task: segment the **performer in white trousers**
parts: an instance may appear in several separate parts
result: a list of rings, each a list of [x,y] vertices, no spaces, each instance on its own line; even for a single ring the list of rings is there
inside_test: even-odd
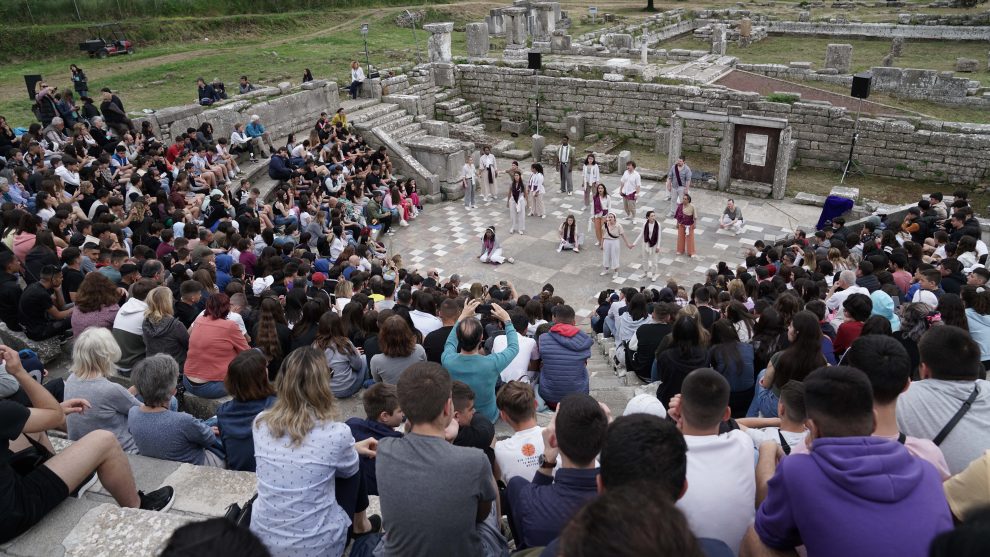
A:
[[[496,237],[494,225],[487,228],[482,239],[482,250],[479,256],[479,260],[483,263],[493,264],[497,265],[505,262],[514,263],[514,258],[507,258],[502,255],[502,249],[500,243]]]
[[[495,200],[497,195],[496,178],[498,177],[498,173],[495,156],[491,152],[490,147],[485,146],[482,154],[479,159],[479,169],[483,191],[483,195],[489,200]]]
[[[668,176],[666,182],[667,197],[670,202],[669,208],[667,216],[670,217],[674,216],[678,205],[682,203],[682,197],[686,192],[687,194],[691,184],[692,172],[686,163],[684,155],[680,155],[675,163],[668,172]]]
[[[507,197],[506,205],[509,210],[510,220],[511,224],[509,234],[517,232],[521,235],[525,234],[526,207],[527,209],[529,193],[522,179],[522,173],[510,173],[512,180]]]
[[[632,248],[625,235],[622,226],[617,221],[615,213],[609,212],[603,225],[603,263],[604,271],[599,275],[604,276],[611,270],[613,274],[613,278],[617,276],[620,263],[620,251],[621,247],[619,242],[620,238],[625,243],[627,247]]]
[[[584,204],[581,210],[582,212],[588,209],[591,203],[591,199],[595,194],[597,190],[597,186],[600,181],[600,169],[595,159],[595,155],[592,153],[586,157],[582,171],[582,176],[584,195]]]
[[[642,230],[637,238],[633,243],[634,246],[642,241],[642,249],[644,261],[644,267],[647,272],[647,278],[654,281],[658,268],[658,261],[661,250],[661,227],[656,219],[655,211],[650,210],[646,214],[646,221]]]
[[[571,171],[572,148],[569,144],[569,138],[565,135],[562,139],[562,143],[558,149],[558,168],[560,175],[560,193],[571,194],[573,190]]]
[[[530,216],[541,218],[546,218],[543,200],[545,191],[543,168],[540,163],[535,163],[531,165],[532,174],[530,180],[530,196],[529,200],[530,206]]]
[[[468,156],[466,162],[462,168],[461,179],[464,192],[464,205],[467,210],[476,208],[475,200],[476,180],[476,172],[473,163],[473,157]]]
[[[583,243],[584,238],[584,234],[577,232],[576,218],[573,214],[569,214],[559,228],[558,233],[560,240],[557,250],[559,252],[563,250],[573,250],[575,254],[580,252],[580,248]]]

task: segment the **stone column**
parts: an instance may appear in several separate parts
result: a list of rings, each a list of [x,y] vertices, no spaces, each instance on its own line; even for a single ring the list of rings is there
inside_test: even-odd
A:
[[[553,13],[553,6],[547,2],[541,2],[534,4],[536,11],[536,27],[533,31],[534,41],[546,42],[550,40],[551,35],[555,29],[555,21]]]
[[[507,43],[507,49],[515,47],[525,46],[527,37],[526,28],[526,8],[513,7],[511,8],[503,8],[502,12],[504,19],[505,34]]]
[[[548,3],[553,7],[554,21],[556,23],[562,21],[562,13],[561,9],[560,2],[554,1]]]
[[[729,188],[733,152],[735,129],[735,124],[727,121],[724,125],[722,139],[720,143],[720,154],[719,169],[717,181],[719,191],[725,191]]]
[[[451,62],[452,58],[451,49],[451,33],[454,25],[451,21],[441,23],[432,23],[423,25],[423,29],[432,34],[428,39],[428,48],[429,60],[431,63],[440,62]]]
[[[534,134],[532,137],[532,155],[535,162],[541,162],[542,154],[546,141],[544,136]]]
[[[775,163],[774,175],[771,194],[774,199],[783,199],[786,193],[786,184],[791,158],[793,148],[792,141],[792,128],[789,126],[783,129],[779,137],[777,159]]]
[[[683,119],[675,115],[672,115],[670,129],[668,139],[668,161],[667,166],[664,171],[670,169],[676,162],[681,153],[682,145],[683,123]]]
[[[566,34],[563,30],[556,30],[551,38],[551,52],[565,52],[571,50],[571,36]]]
[[[570,114],[566,116],[566,134],[570,139],[571,146],[572,145],[583,139],[585,134],[585,119],[583,114]]]
[[[487,24],[483,23],[470,23],[466,25],[466,31],[467,53],[469,57],[483,57],[488,56],[490,45],[489,29]]]
[[[502,35],[505,31],[503,15],[501,7],[490,10],[490,15],[486,17],[486,21],[490,35]]]
[[[828,44],[825,59],[825,69],[835,69],[840,74],[849,73],[850,69],[853,49],[852,45],[846,44]]]
[[[722,56],[726,54],[727,43],[726,30],[725,26],[722,24],[712,24],[712,40],[710,53]]]
[[[752,42],[752,21],[748,18],[742,18],[738,24],[739,38],[739,47],[748,47]]]
[[[658,126],[655,130],[655,136],[654,151],[657,155],[661,155],[668,150],[668,146],[669,144],[671,131],[669,127]]]

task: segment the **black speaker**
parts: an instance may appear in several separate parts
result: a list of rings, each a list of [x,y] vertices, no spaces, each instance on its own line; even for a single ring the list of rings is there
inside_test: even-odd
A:
[[[539,52],[528,52],[528,69],[537,70],[542,70],[542,54]]]
[[[43,80],[42,76],[37,74],[33,74],[31,75],[24,75],[24,79],[25,83],[28,93],[29,100],[33,102],[35,100],[36,92],[36,84]]]
[[[850,95],[855,98],[864,99],[868,98],[870,94],[872,75],[870,72],[862,72],[853,76],[851,91]]]

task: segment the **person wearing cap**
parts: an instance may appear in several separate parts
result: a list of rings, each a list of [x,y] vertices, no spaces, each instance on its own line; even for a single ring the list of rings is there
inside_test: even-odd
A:
[[[254,139],[256,138],[262,140],[268,147],[270,151],[270,155],[275,156],[275,149],[273,145],[269,134],[260,120],[260,115],[254,114],[250,116],[250,121],[245,128],[245,132],[250,138]]]

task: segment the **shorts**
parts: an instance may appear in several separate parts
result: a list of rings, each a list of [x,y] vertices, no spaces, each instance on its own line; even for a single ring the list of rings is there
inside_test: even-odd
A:
[[[0,502],[0,516],[4,517],[0,522],[0,543],[6,542],[29,530],[69,496],[69,489],[62,479],[43,464],[26,476],[20,476],[8,468],[6,472],[14,475],[10,493],[14,495],[5,501]]]

